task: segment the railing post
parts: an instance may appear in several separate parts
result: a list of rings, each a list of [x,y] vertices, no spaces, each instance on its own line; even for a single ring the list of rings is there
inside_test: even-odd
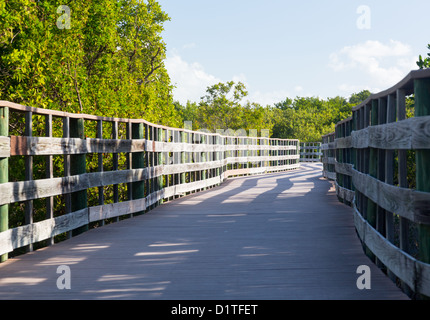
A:
[[[63,118],[63,138],[67,138],[66,139],[70,138],[70,117],[67,116]],[[69,154],[65,154],[67,155],[64,155],[64,175],[67,179],[71,174],[70,167],[71,157]],[[71,205],[71,195],[72,194],[68,193],[64,195],[65,205],[65,214],[68,214],[72,212]],[[67,234],[67,238],[71,238],[72,236],[72,232],[68,230]]]
[[[181,142],[184,144],[187,143],[188,145],[188,132],[182,131],[180,133]],[[186,162],[186,153],[185,151],[181,151],[180,156],[180,162],[181,164],[185,164]],[[180,173],[180,179],[179,184],[185,184],[186,182],[186,175],[185,171]]]
[[[54,197],[48,197],[46,200],[46,219],[50,219],[54,218]],[[46,178],[51,180],[54,176],[53,167],[53,157],[52,155],[48,155],[47,157],[46,155]],[[52,115],[50,114],[45,116],[45,128],[46,134],[45,132],[46,137],[48,137],[52,138],[53,134],[52,129]],[[52,237],[47,240],[47,244],[49,245],[53,245],[54,243],[54,237]]]
[[[416,149],[416,190],[419,191],[430,192],[430,150],[426,149]],[[415,117],[426,116],[430,115],[430,79],[418,79],[414,81],[415,97]],[[430,263],[430,225],[419,224],[418,229],[419,245],[418,243],[420,260],[426,263]]]
[[[407,179],[407,150],[398,150],[398,173],[399,187],[408,188],[409,186]],[[409,253],[408,234],[409,222],[406,218],[400,217],[399,235],[400,249],[408,253]],[[399,121],[406,119],[406,94],[404,90],[400,89],[396,91],[397,100],[396,98],[396,108],[398,122]]]
[[[25,157],[25,181],[29,181],[33,180],[33,156],[29,155]],[[24,209],[25,211],[25,225],[29,225],[33,223],[33,200],[24,201],[25,205]],[[25,112],[25,136],[30,137],[33,135],[32,124],[32,118],[33,112]],[[33,251],[33,243],[31,243],[26,247],[29,252]]]
[[[112,125],[112,139],[113,139],[117,140],[119,136],[119,131],[118,122],[113,120]],[[118,171],[119,165],[119,157],[118,153],[113,153],[112,156],[113,167],[113,171]],[[118,203],[119,201],[119,187],[116,183],[114,186],[113,184],[113,197],[114,203]],[[115,217],[115,222],[119,222],[119,217]]]
[[[157,191],[159,191],[163,189],[164,187],[164,177],[165,176],[161,175],[157,177]],[[163,152],[159,151],[161,152],[158,152],[157,166],[161,166],[165,164],[164,161],[164,159]],[[157,130],[157,141],[159,142],[163,142],[163,129],[159,128]],[[157,201],[157,204],[162,204],[164,203],[164,199],[161,199]]]
[[[377,168],[378,160],[377,162],[378,155],[378,151],[374,148],[370,148],[370,154],[368,159],[369,171],[369,175],[377,179]],[[367,220],[371,226],[376,227],[376,219],[377,205],[370,199],[368,199],[367,204]],[[372,100],[371,113],[371,126],[378,125],[378,104],[379,106],[378,100]]]
[[[97,123],[97,127],[96,138],[99,139],[103,139],[103,121],[98,119]],[[99,205],[103,205],[105,204],[104,200],[104,187],[99,185],[98,190],[98,203]],[[103,164],[103,153],[100,153],[96,156],[98,156],[98,172],[102,172],[104,171]],[[101,219],[99,223],[102,227],[103,226],[105,221]]]
[[[0,107],[0,136],[9,136],[9,109],[6,107]],[[0,232],[6,231],[9,227],[8,210],[9,206],[6,204],[0,206]],[[9,179],[8,160],[10,159],[6,157],[7,158],[0,158],[0,183],[7,183]],[[0,262],[5,262],[8,258],[8,254],[6,253],[0,256]]]
[[[133,200],[140,199],[145,197],[145,181],[132,182],[132,196]],[[145,152],[137,152],[132,154],[132,169],[139,169],[144,168],[145,164]],[[144,139],[144,123],[132,123],[132,139]],[[145,212],[137,212],[136,215],[140,214]],[[148,138],[145,142],[148,143]],[[149,170],[149,165],[148,168]]]
[[[70,155],[70,175],[80,175],[86,173],[86,154],[79,154],[75,155]],[[73,192],[71,195],[71,211],[73,212],[87,208],[87,190],[80,190],[82,191]],[[70,138],[76,138],[83,139],[85,138],[84,127],[84,119],[80,118],[76,119],[71,117],[70,122]],[[78,235],[88,230],[89,226],[87,224],[72,231],[72,236]]]

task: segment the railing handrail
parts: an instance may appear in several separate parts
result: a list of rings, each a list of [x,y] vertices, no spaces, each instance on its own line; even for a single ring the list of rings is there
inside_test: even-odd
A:
[[[47,239],[52,245],[54,236],[67,232],[70,236],[87,230],[90,223],[103,223],[107,218],[117,219],[122,216],[145,212],[165,201],[218,185],[230,176],[257,174],[295,169],[299,167],[299,139],[277,139],[262,137],[227,136],[221,134],[169,127],[151,123],[143,119],[132,119],[98,116],[31,107],[0,100],[0,169],[7,173],[10,157],[21,156],[25,159],[25,180],[10,182],[0,171],[0,227],[0,255],[5,261],[7,253],[21,247],[27,247],[31,251],[34,243]],[[18,202],[24,203],[25,225],[10,229],[4,227],[9,205]],[[9,113],[24,113],[25,134],[19,136],[9,135]],[[46,156],[46,178],[33,179],[33,156]],[[46,199],[46,219],[38,222],[33,221],[33,200]],[[33,115],[45,116],[45,136],[33,136]],[[59,195],[65,195],[65,214],[55,217],[53,211],[53,198]],[[53,156],[64,156],[64,175],[54,176]],[[97,171],[86,172],[86,154],[95,154],[98,158]],[[53,137],[53,117],[62,119],[63,132],[61,137]],[[98,205],[89,206],[87,189],[98,188]],[[93,122],[94,138],[85,137],[84,130],[87,122]],[[112,154],[111,171],[104,171],[103,160],[106,154]],[[113,197],[108,204],[103,192],[107,186],[113,188]],[[112,127],[108,139],[103,137],[105,123]],[[124,200],[120,202],[118,185],[124,185]],[[121,155],[128,168],[118,168]],[[6,115],[2,120],[2,112]]]
[[[165,130],[172,130],[190,133],[194,133],[205,134],[211,136],[217,136],[227,138],[244,138],[244,137],[256,139],[262,139],[272,141],[278,140],[285,141],[300,141],[297,139],[288,139],[264,137],[244,136],[236,136],[223,135],[223,134],[197,130],[192,130],[184,128],[179,128],[166,126],[158,124],[152,123],[144,119],[124,118],[110,117],[94,115],[82,113],[73,113],[51,109],[47,109],[28,106],[23,105],[3,100],[0,100],[0,107],[7,107],[10,109],[22,112],[33,112],[34,114],[45,115],[51,115],[57,117],[68,117],[74,119],[80,119],[94,121],[114,122],[129,123],[142,123],[157,128]]]
[[[419,177],[424,176],[428,177],[430,173],[430,69],[412,71],[398,83],[389,89],[372,95],[354,108],[352,116],[337,123],[335,131],[323,137],[323,176],[335,181],[336,190],[339,200],[353,207],[355,227],[369,257],[384,267],[391,278],[400,280],[405,291],[410,295],[423,295],[430,297],[430,240],[430,186],[425,183],[418,184]],[[413,150],[416,154],[417,186],[416,190],[407,187],[407,150]],[[415,93],[415,117],[406,119],[406,97]],[[413,226],[421,235],[417,238],[409,235],[408,226]],[[413,240],[418,242],[418,252],[412,252],[408,243]],[[394,216],[398,217],[399,240],[396,240]],[[395,160],[398,168],[398,185],[394,185]],[[397,161],[394,155],[397,150]]]
[[[390,88],[385,90],[378,93],[371,94],[368,98],[352,108],[353,112],[363,107],[373,100],[385,97],[392,94],[395,94],[397,90],[405,90],[407,96],[414,93],[414,80],[424,79],[430,77],[430,69],[423,69],[419,70],[413,70],[408,73],[404,78]]]

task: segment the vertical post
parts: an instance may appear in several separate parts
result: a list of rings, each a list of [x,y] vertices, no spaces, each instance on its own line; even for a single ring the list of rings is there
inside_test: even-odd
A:
[[[385,183],[390,184],[388,185],[393,185],[394,181],[394,151],[386,149],[385,154]],[[393,243],[394,241],[394,220],[393,213],[389,212],[386,212],[385,219],[385,233],[387,240]],[[389,95],[387,102],[387,123],[391,123],[396,121],[396,114],[395,95]]]
[[[220,150],[222,149],[218,149],[221,145],[221,140],[219,135],[215,135],[215,145],[217,146],[216,150]],[[220,152],[218,151],[216,151],[215,154],[215,159],[218,163],[221,160],[220,156]],[[221,174],[219,164],[216,168],[216,172],[215,173],[217,177],[220,177]]]
[[[46,219],[52,219],[54,216],[54,198],[49,196],[46,200]],[[51,155],[47,155],[49,156],[46,156],[47,161],[46,162],[46,178],[48,179],[52,179],[53,177],[53,156]],[[45,135],[48,137],[52,137],[52,115],[50,114],[45,116]],[[48,239],[47,244],[49,245],[53,245],[54,243],[54,238],[52,237]]]
[[[205,151],[201,153],[201,160],[202,162],[206,162],[207,160],[207,155],[206,151]],[[209,137],[203,134],[201,136],[201,143],[206,145],[207,144],[207,138]],[[206,180],[206,170],[202,170],[201,180]],[[207,188],[203,188],[204,191]],[[204,147],[208,148],[206,146]]]
[[[188,133],[184,131],[182,131],[180,132],[181,136],[181,142],[184,144],[188,142],[187,139]],[[180,179],[179,184],[185,184],[186,182],[186,174],[184,170],[181,174],[180,172]],[[181,159],[180,162],[181,164],[185,164],[186,162],[186,155],[185,151],[182,151],[180,155],[181,155]]]
[[[97,124],[97,129],[96,138],[99,139],[103,139],[103,121],[98,119]],[[104,187],[99,185],[98,190],[98,196],[99,194],[98,200],[98,204],[100,205],[104,205]],[[103,164],[103,153],[98,153],[98,172],[102,172],[104,171]],[[104,224],[104,219],[99,222],[102,227]]]
[[[383,149],[377,149],[377,177],[379,181],[385,182],[385,160],[386,151]],[[377,207],[376,228],[379,233],[385,236],[385,217],[386,213],[385,210],[378,205]],[[387,120],[387,98],[380,98],[378,104],[379,104],[378,111],[378,124],[386,124]]]
[[[158,186],[157,191],[159,191],[163,189],[164,187],[164,177],[165,176],[161,175],[157,177],[158,181]],[[160,151],[158,153],[158,161],[157,165],[160,166],[164,165],[163,153],[164,152]],[[158,128],[157,132],[158,134],[157,139],[159,142],[163,142],[163,129],[159,128]],[[164,199],[161,199],[157,201],[157,204],[162,204],[164,201]]]
[[[113,121],[112,124],[112,139],[118,139],[119,136],[118,131],[118,121]],[[113,171],[118,171],[119,156],[118,153],[113,153],[112,156],[113,167]],[[113,185],[113,197],[114,203],[118,203],[119,201],[119,191],[118,184],[114,184],[116,185]],[[119,221],[119,217],[117,216],[114,221],[117,222]]]
[[[33,180],[33,156],[25,156],[25,181],[29,181]],[[27,225],[33,223],[33,202],[33,200],[25,201],[25,224]],[[33,112],[25,112],[25,136],[32,137],[32,118]],[[33,251],[33,245],[31,242],[27,247],[27,251]]]
[[[377,168],[378,160],[377,162],[378,155],[378,151],[374,148],[370,148],[368,161],[369,175],[377,179]],[[377,205],[370,199],[368,199],[367,206],[367,220],[371,226],[376,227],[376,219]],[[379,106],[378,100],[372,100],[371,113],[371,125],[378,125],[378,104]]]
[[[419,191],[430,192],[430,150],[426,149],[416,149],[416,190]],[[430,79],[418,79],[414,81],[415,97],[415,117],[426,116],[430,115]],[[430,263],[430,226],[425,224],[418,224],[418,238],[419,254],[420,260],[426,263]]]
[[[407,150],[398,150],[398,173],[399,187],[408,188],[407,173]],[[406,252],[409,252],[408,240],[408,236],[409,222],[406,218],[400,217],[400,249]],[[396,105],[398,122],[399,121],[406,119],[406,95],[404,90],[397,90],[396,94],[397,96]]]
[[[140,199],[145,197],[145,181],[136,181],[138,182],[133,182],[132,187],[132,196],[133,200]],[[144,168],[145,164],[145,153],[143,152],[132,153],[132,169],[139,169]],[[144,139],[144,123],[132,123],[132,139]],[[144,213],[145,212],[137,212],[136,215]],[[145,142],[148,143],[148,141]]]
[[[6,107],[0,107],[0,136],[9,136],[9,109]],[[8,203],[4,205],[0,205],[0,232],[6,231],[9,227],[8,214],[8,207],[9,209]],[[8,168],[8,158],[0,158],[0,183],[7,183],[9,179]],[[8,258],[8,254],[6,253],[0,256],[0,262],[5,262]]]
[[[386,149],[385,154],[385,183],[393,186],[394,180],[394,151]],[[387,211],[385,214],[385,234],[386,238],[390,243],[394,243],[394,237],[395,239],[394,230],[394,217],[392,212]],[[387,99],[387,123],[391,123],[396,121],[396,106],[395,95],[389,95]],[[396,277],[391,270],[387,270],[388,276],[395,282]]]
[[[366,162],[368,165],[368,172],[371,177],[377,178],[378,154],[378,150],[374,148],[369,148],[369,156]],[[372,227],[376,228],[377,214],[377,204],[368,198],[367,201],[366,219]],[[378,114],[379,100],[372,100],[371,107],[370,121],[372,126],[378,124]],[[371,260],[375,262],[375,258],[376,258],[372,252],[366,247],[366,253]]]
[[[86,154],[78,154],[70,156],[70,175],[80,175],[86,173]],[[87,208],[87,190],[80,190],[82,191],[73,192],[71,195],[71,211],[73,212],[81,210]],[[70,137],[73,138],[85,139],[84,124],[84,119],[80,118],[74,118],[70,120]],[[72,231],[72,236],[78,235],[90,229],[88,225],[84,225]]]
[[[126,122],[126,139],[131,140],[132,140],[132,123],[130,122]],[[127,166],[127,170],[131,170],[132,168],[132,152],[130,152],[128,153],[127,154],[126,162]],[[130,182],[128,183],[127,184],[127,198],[128,200],[132,200],[132,183]]]
[[[63,138],[70,138],[70,118],[68,117],[64,117],[63,120]],[[70,168],[71,156],[67,154],[64,157],[64,176],[67,177],[71,175],[71,170]],[[68,214],[72,212],[71,203],[71,195],[72,194],[68,193],[64,195],[65,203],[65,214]],[[69,231],[67,233],[67,237],[71,239],[72,233],[73,232]]]

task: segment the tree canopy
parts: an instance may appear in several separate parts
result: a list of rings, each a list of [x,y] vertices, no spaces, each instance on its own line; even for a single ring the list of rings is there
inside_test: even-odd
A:
[[[163,23],[170,19],[155,0],[140,1],[136,0],[76,0],[65,6],[63,1],[40,0],[42,1],[17,0],[0,2],[0,95],[0,99],[38,107],[108,116],[131,117],[140,117],[152,122],[175,126],[179,125],[173,104],[172,86],[164,64],[166,53],[165,44],[162,39]]]
[[[335,124],[351,115],[352,107],[366,99],[371,93],[366,90],[354,94],[348,99],[339,96],[332,98],[323,99],[315,97],[297,97],[293,100],[288,98],[272,106],[263,106],[254,102],[244,101],[248,93],[243,83],[230,81],[226,83],[219,83],[207,88],[205,96],[201,98],[200,102],[188,102],[184,107],[177,101],[175,106],[183,121],[191,121],[194,130],[207,130],[211,132],[229,132],[238,135],[250,135],[250,130],[256,130],[260,135],[263,130],[269,130],[271,137],[278,138],[293,138],[306,142],[319,141],[323,135],[334,131]]]
[[[371,92],[363,91],[353,95],[348,99],[341,97],[328,98],[306,97],[287,98],[272,106],[265,106],[246,100],[248,93],[244,83],[230,81],[209,86],[200,101],[189,102],[184,106],[173,100],[173,87],[164,64],[166,56],[166,45],[162,39],[163,24],[171,19],[156,0],[76,0],[65,5],[62,1],[42,0],[38,1],[24,0],[0,1],[0,99],[36,107],[107,116],[135,118],[143,118],[148,121],[180,128],[185,121],[191,121],[194,129],[233,134],[247,134],[269,130],[272,137],[299,139],[303,141],[317,141],[323,135],[334,130],[334,123],[350,115],[351,107],[367,98]]]

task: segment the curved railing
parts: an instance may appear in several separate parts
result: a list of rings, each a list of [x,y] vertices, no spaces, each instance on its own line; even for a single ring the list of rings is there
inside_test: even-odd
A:
[[[430,70],[411,71],[403,80],[393,87],[380,93],[371,95],[368,99],[354,108],[352,117],[339,122],[334,133],[323,137],[324,163],[325,176],[335,181],[337,193],[339,200],[354,207],[354,218],[356,230],[369,256],[388,273],[391,278],[400,280],[408,293],[430,297]],[[406,118],[406,105],[407,97],[413,94],[414,116]]]
[[[321,142],[308,142],[304,143],[300,143],[300,162],[321,162],[321,158],[322,154],[321,149]]]
[[[165,201],[218,185],[229,176],[253,174],[289,170],[299,167],[299,141],[253,137],[234,137],[155,125],[144,120],[111,118],[28,107],[0,100],[0,253],[5,261],[8,253],[25,245],[30,252],[34,243],[47,239],[49,245],[56,235],[67,233],[69,237],[87,230],[92,223],[103,224],[104,220],[144,212]],[[8,165],[20,157],[24,157],[25,178],[21,181],[8,181]],[[23,225],[10,229],[8,225],[9,206],[19,204],[23,209],[26,221]],[[12,135],[8,132],[10,119],[16,119],[11,113],[17,113],[21,116],[24,127],[22,135]],[[44,202],[45,220],[33,221],[34,201]],[[44,176],[35,178],[34,162],[37,158],[39,167],[45,167]],[[64,197],[64,206],[59,213],[54,211],[54,199]],[[88,190],[98,193],[97,203],[89,203]],[[87,157],[96,157],[96,167],[88,168]],[[95,137],[86,137],[85,128],[92,128]],[[45,128],[40,136],[35,136],[35,126]],[[58,161],[64,168],[59,170],[55,166]],[[107,200],[107,188],[112,196]]]

